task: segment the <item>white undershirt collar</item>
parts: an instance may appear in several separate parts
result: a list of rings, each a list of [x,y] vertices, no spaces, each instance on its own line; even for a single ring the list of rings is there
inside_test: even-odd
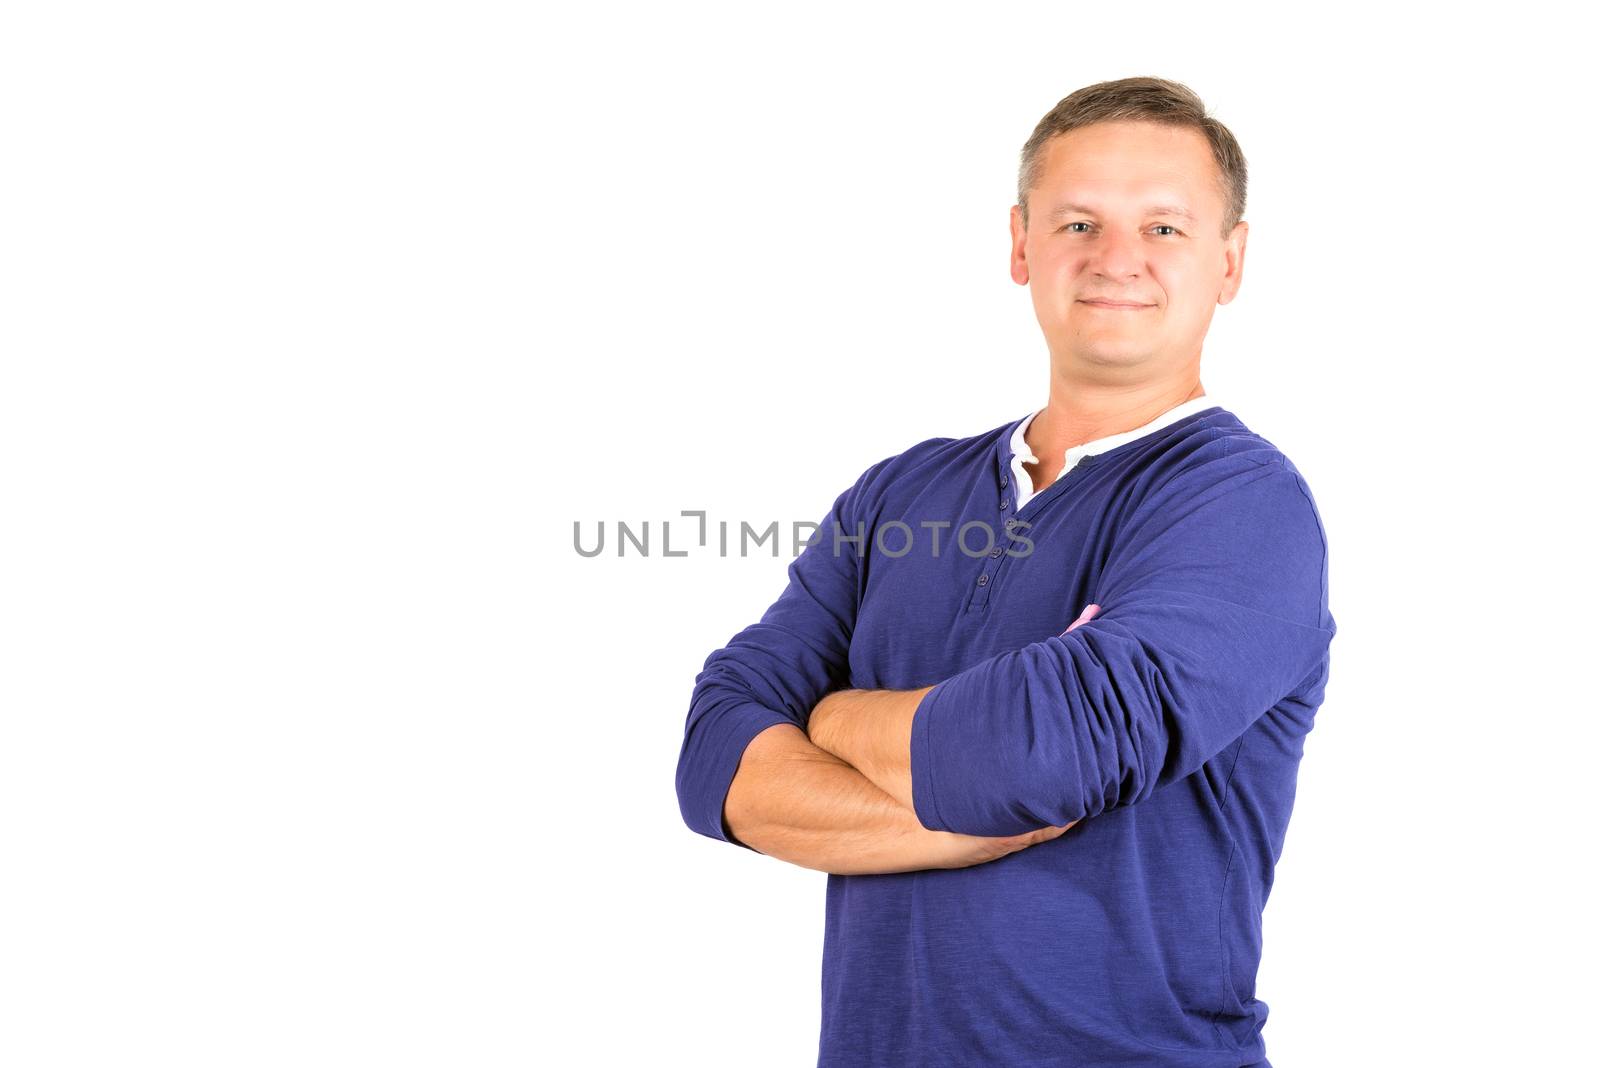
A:
[[[1214,395],[1206,394],[1184,402],[1164,412],[1142,426],[1120,433],[1099,438],[1066,449],[1064,464],[1058,478],[1070,471],[1084,456],[1097,455],[1152,433],[1184,417],[1220,405]],[[1039,462],[1026,443],[1025,432],[1043,408],[1031,414],[1018,424],[1011,437],[1011,466],[1016,489],[1016,508],[1020,510],[1038,491],[1034,490],[1032,478],[1021,465]]]

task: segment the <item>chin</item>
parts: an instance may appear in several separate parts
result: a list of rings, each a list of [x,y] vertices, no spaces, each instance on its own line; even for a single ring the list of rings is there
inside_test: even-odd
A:
[[[1154,343],[1128,339],[1107,338],[1103,336],[1090,338],[1078,336],[1067,344],[1062,351],[1070,353],[1074,362],[1098,366],[1132,366],[1147,362],[1155,348]]]

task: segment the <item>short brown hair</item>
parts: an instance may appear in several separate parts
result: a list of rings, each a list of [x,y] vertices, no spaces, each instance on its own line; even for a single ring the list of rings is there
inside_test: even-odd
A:
[[[1132,77],[1085,86],[1062,99],[1042,118],[1022,149],[1017,196],[1024,227],[1028,219],[1028,195],[1037,183],[1044,149],[1054,137],[1091,124],[1113,121],[1148,121],[1170,126],[1192,128],[1206,136],[1220,172],[1224,209],[1222,236],[1229,235],[1245,211],[1247,176],[1246,160],[1233,134],[1221,123],[1209,116],[1200,97],[1182,83],[1155,77]]]

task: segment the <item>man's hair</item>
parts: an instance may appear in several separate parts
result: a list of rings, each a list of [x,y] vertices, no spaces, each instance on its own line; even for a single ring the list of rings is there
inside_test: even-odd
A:
[[[1195,129],[1206,137],[1220,172],[1220,188],[1225,206],[1221,234],[1226,238],[1244,214],[1247,179],[1246,160],[1233,134],[1221,123],[1209,116],[1200,97],[1182,83],[1155,77],[1133,77],[1087,85],[1061,100],[1041,119],[1022,150],[1018,184],[1018,202],[1024,227],[1028,219],[1028,196],[1037,183],[1045,147],[1054,137],[1092,124],[1114,121],[1147,121],[1169,126]]]

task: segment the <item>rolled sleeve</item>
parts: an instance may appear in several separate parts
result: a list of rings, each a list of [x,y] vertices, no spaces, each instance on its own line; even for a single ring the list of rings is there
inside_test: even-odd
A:
[[[758,621],[738,633],[722,648],[710,654],[696,679],[677,767],[676,784],[681,813],[689,828],[710,838],[744,845],[730,835],[723,819],[726,798],[747,745],[757,734],[778,723],[792,723],[804,731],[812,709],[824,695],[848,683],[850,642],[857,616],[863,570],[860,558],[867,540],[861,538],[857,507],[874,474],[894,457],[869,467],[851,488],[840,494],[799,556],[788,567],[788,585]]]
[[[999,837],[1066,823],[1148,798],[1158,788],[1192,774],[1279,702],[1323,677],[1335,625],[1327,610],[1326,543],[1316,511],[1299,475],[1280,466],[1263,466],[1213,486],[1178,485],[1119,546],[1104,575],[1098,616],[1070,631],[981,662],[943,681],[923,697],[912,721],[911,771],[915,814],[930,829]],[[1063,619],[1070,619],[1081,606],[1063,606]]]

